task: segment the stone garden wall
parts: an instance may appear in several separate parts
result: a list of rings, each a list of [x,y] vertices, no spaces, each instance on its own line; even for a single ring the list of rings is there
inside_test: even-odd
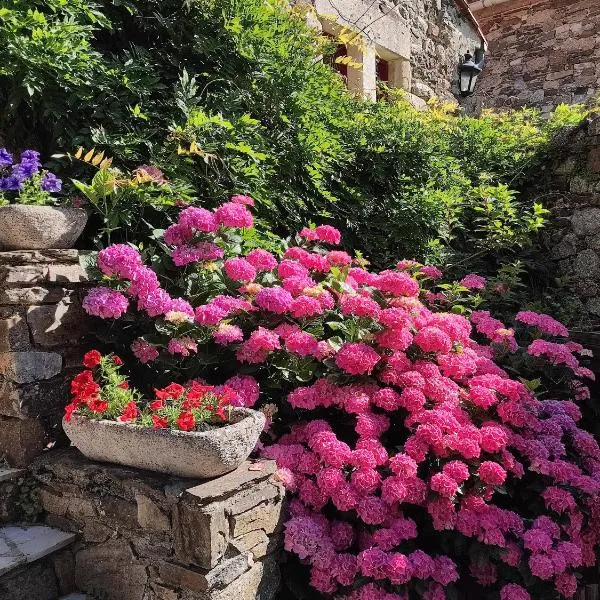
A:
[[[543,182],[534,193],[551,211],[550,225],[545,234],[544,239],[550,260],[555,264],[557,276],[568,278],[573,291],[581,298],[584,321],[592,325],[600,325],[600,117],[589,119],[580,127],[573,131],[567,132],[559,142],[561,147],[559,160],[549,167]]]
[[[275,462],[245,463],[233,473],[206,482],[196,482],[90,462],[74,449],[54,451],[38,459],[33,466],[33,476],[38,482],[43,519],[47,525],[80,535],[64,558],[59,580],[60,589],[78,590],[104,600],[272,600],[279,586],[278,552],[281,548],[284,489],[273,477]]]
[[[79,253],[75,250],[47,250],[40,251],[0,252],[0,459],[5,458],[12,465],[25,465],[48,445],[56,441],[61,436],[59,424],[69,395],[69,378],[80,367],[82,352],[79,345],[85,336],[85,320],[79,303],[86,283],[84,272],[79,263]]]

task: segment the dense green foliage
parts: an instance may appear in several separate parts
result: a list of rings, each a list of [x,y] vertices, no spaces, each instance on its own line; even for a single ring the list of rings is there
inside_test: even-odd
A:
[[[316,57],[332,46],[306,25],[302,13],[291,11],[284,0],[121,0],[117,2],[48,0],[13,0],[0,9],[0,111],[4,143],[15,148],[36,142],[46,156],[55,151],[72,151],[79,145],[104,151],[122,168],[131,169],[142,163],[156,164],[210,206],[232,193],[250,193],[257,199],[259,220],[284,237],[308,220],[328,220],[343,230],[349,247],[363,252],[381,267],[400,255],[459,265],[458,270],[493,257],[495,262],[509,260],[516,250],[528,245],[544,221],[541,207],[528,205],[514,192],[543,161],[556,128],[580,120],[584,110],[560,108],[548,122],[533,110],[471,118],[440,104],[421,114],[399,95],[389,92],[387,102],[365,103],[347,94],[340,78]]]

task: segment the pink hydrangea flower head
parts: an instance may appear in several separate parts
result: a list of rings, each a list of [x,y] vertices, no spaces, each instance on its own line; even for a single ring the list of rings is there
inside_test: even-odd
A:
[[[505,482],[507,474],[504,468],[494,461],[484,461],[479,465],[478,475],[483,482],[490,485],[501,485]]]
[[[231,197],[230,202],[237,204],[254,207],[255,205],[254,199],[250,196],[246,195],[235,195]]]
[[[97,261],[98,266],[104,275],[111,276],[116,276],[123,279],[130,279],[135,272],[142,266],[142,261],[139,252],[134,248],[126,244],[114,244],[98,252]]]
[[[218,207],[215,211],[215,218],[218,224],[225,227],[240,228],[251,228],[253,225],[253,218],[251,213],[244,205],[233,202],[227,202]]]
[[[254,281],[257,273],[255,267],[250,262],[243,258],[236,257],[234,258],[227,259],[224,264],[224,269],[227,275],[231,280],[236,281],[249,282]]]
[[[336,355],[335,361],[337,366],[342,370],[349,374],[356,375],[370,374],[380,359],[380,355],[372,348],[366,344],[360,343],[345,343],[340,349]]]
[[[452,348],[452,339],[443,331],[436,327],[426,327],[422,329],[415,335],[414,340],[415,344],[420,347],[423,351],[428,353],[433,352],[448,353]]]
[[[481,290],[485,289],[487,280],[486,278],[476,274],[467,274],[459,283],[460,285],[468,289],[473,290]]]
[[[520,585],[511,583],[511,584],[504,585],[500,591],[500,600],[531,600],[530,594]]]
[[[289,335],[285,340],[286,349],[290,352],[297,354],[302,357],[305,357],[313,355],[318,351],[318,342],[314,335],[307,332],[298,331]]]
[[[339,245],[341,241],[341,235],[340,231],[333,227],[329,225],[320,225],[315,230],[317,238],[320,241],[332,245]]]
[[[243,341],[244,336],[242,330],[236,325],[224,323],[220,323],[217,329],[212,334],[215,341],[221,345],[226,345],[237,342]]]
[[[217,222],[213,213],[203,208],[192,206],[181,211],[178,218],[178,224],[185,230],[195,230],[200,232],[209,233],[215,232],[217,229]]]
[[[247,254],[246,259],[257,271],[270,271],[276,268],[278,264],[278,262],[274,255],[267,251],[262,249],[254,249]]]
[[[420,268],[420,272],[428,278],[434,281],[440,279],[443,275],[442,271],[438,267],[426,265]]]
[[[257,306],[262,309],[278,314],[283,314],[289,311],[292,305],[293,299],[292,295],[286,290],[275,285],[274,287],[261,289],[256,296],[255,301]]]
[[[255,378],[249,375],[236,375],[227,380],[224,385],[227,386],[237,392],[243,403],[242,405],[249,408],[253,407],[256,403],[260,394],[260,388],[258,383]]]
[[[419,286],[418,282],[405,272],[387,271],[382,271],[373,283],[373,286],[383,292],[396,296],[417,297],[419,292]]]
[[[141,339],[134,340],[131,345],[131,350],[134,355],[142,364],[146,364],[155,360],[159,357],[159,352],[157,348],[153,345],[140,338]]]
[[[334,250],[327,253],[326,258],[329,264],[337,266],[344,266],[348,265],[352,263],[352,259],[350,255],[343,251],[338,251]]]
[[[103,287],[97,287],[90,290],[84,299],[82,305],[84,310],[90,315],[99,317],[105,319],[109,318],[116,319],[120,318],[127,310],[129,302],[127,298],[121,293],[111,289]]]

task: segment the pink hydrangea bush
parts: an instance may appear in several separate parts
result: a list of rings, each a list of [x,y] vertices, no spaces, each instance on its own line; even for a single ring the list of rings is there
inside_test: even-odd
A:
[[[310,585],[322,595],[348,600],[439,600],[456,597],[519,600],[574,597],[581,569],[594,565],[600,537],[600,449],[594,437],[579,427],[581,413],[577,402],[589,397],[586,381],[594,376],[583,364],[584,348],[569,341],[565,327],[547,315],[521,311],[511,328],[484,310],[455,314],[445,291],[431,292],[441,273],[408,260],[393,269],[370,273],[366,263],[335,247],[342,242],[338,231],[328,225],[302,231],[297,243],[279,257],[259,249],[242,254],[235,231],[252,225],[249,202],[234,199],[212,212],[187,207],[164,237],[174,269],[158,278],[135,249],[115,245],[99,253],[98,264],[104,284],[90,293],[84,307],[92,314],[138,325],[132,351],[143,364],[180,364],[187,376],[207,377],[221,370],[240,372],[239,393],[255,402],[259,396],[279,404],[281,418],[262,454],[278,461],[278,475],[292,495],[284,547],[310,569]],[[472,274],[457,287],[478,290],[486,282]]]

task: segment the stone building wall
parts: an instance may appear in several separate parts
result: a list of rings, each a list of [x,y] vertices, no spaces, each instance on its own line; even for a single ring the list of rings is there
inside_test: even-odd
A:
[[[74,250],[46,250],[38,251],[0,252],[0,459],[7,459],[11,465],[23,466],[60,436],[60,421],[69,396],[69,378],[80,368],[86,323],[80,304],[82,292],[86,285],[85,274],[79,263],[79,253]]]
[[[489,43],[485,69],[480,78],[476,95],[476,105],[491,107],[516,107],[531,105],[549,111],[559,103],[577,103],[586,101],[600,92],[600,3],[596,0],[511,0],[481,8],[483,2],[471,0],[471,5]]]
[[[32,477],[38,482],[43,521],[46,525],[79,534],[78,539],[61,559],[60,570],[54,565],[59,588],[67,592],[80,591],[102,600],[272,600],[276,594],[280,580],[278,561],[282,548],[284,488],[274,477],[275,465],[274,461],[246,462],[234,472],[209,481],[187,480],[88,461],[75,449],[53,451],[37,459],[32,466]]]
[[[361,68],[349,68],[347,78],[348,88],[372,99],[376,99],[378,57],[388,62],[389,78],[387,82],[390,87],[403,89],[413,96],[415,103],[422,103],[435,96],[445,100],[455,100],[458,92],[458,67],[464,54],[468,51],[473,52],[482,45],[483,39],[475,21],[465,8],[466,0],[353,0],[296,0],[314,6],[317,14],[322,16],[320,23],[312,21],[314,25],[322,28],[326,33],[335,34],[336,23],[362,33],[364,48],[349,48],[348,53]]]

